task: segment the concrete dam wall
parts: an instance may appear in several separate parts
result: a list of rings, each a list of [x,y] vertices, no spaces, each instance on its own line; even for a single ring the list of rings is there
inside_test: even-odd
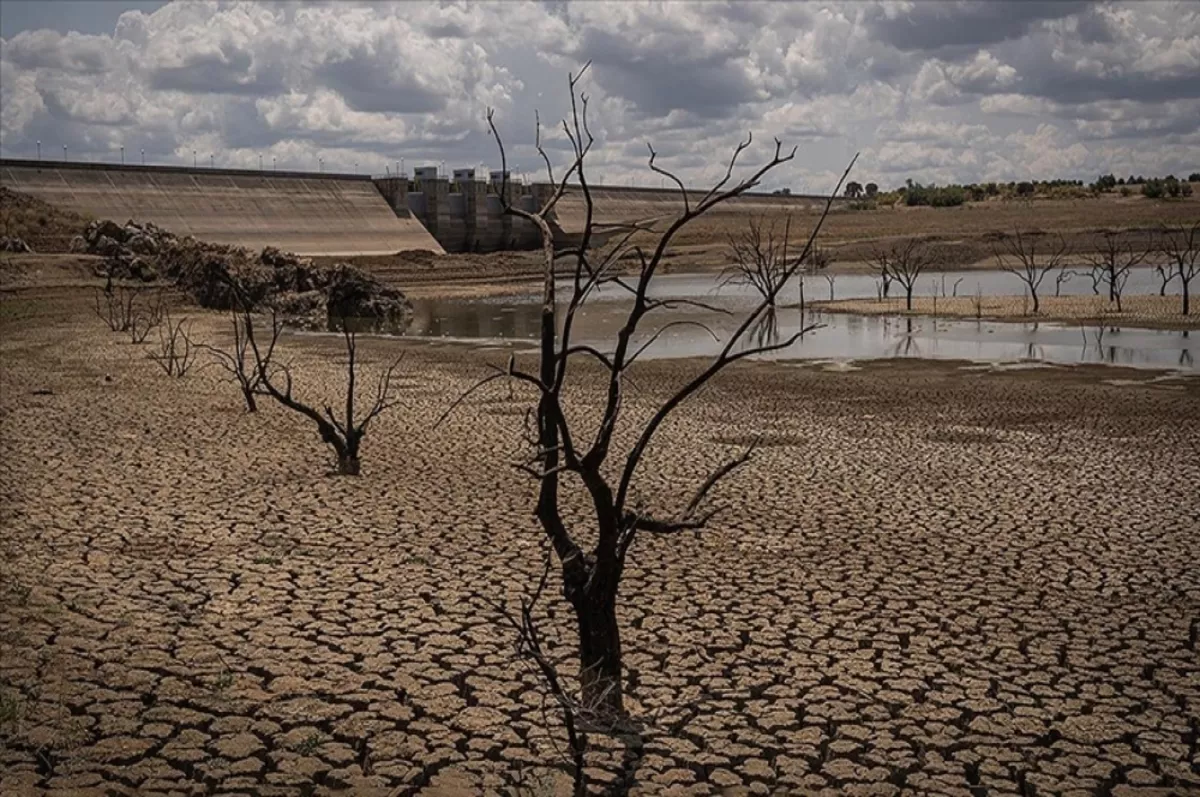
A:
[[[267,245],[308,256],[383,255],[406,249],[427,249],[441,254],[444,250],[419,220],[394,213],[369,176],[146,166],[0,160],[0,183],[54,205],[100,219],[151,221],[179,235],[192,235],[203,240],[260,249]]]
[[[424,249],[435,253],[527,249],[541,246],[537,229],[524,219],[502,213],[499,183],[425,175],[417,178],[222,169],[78,163],[0,159],[0,183],[50,203],[98,219],[150,221],[178,234],[256,249],[272,246],[306,256],[388,255],[403,250]],[[666,220],[683,210],[682,198],[676,190],[593,185],[594,219],[600,225]],[[816,212],[824,206],[826,197],[748,193],[717,206],[711,214],[736,222],[736,217],[785,211]],[[585,204],[580,189],[572,188],[558,201],[552,221],[560,241],[572,240],[581,232],[585,222]],[[509,182],[507,189],[513,206],[534,212],[554,190],[549,184]],[[689,192],[691,202],[700,202],[704,192]]]

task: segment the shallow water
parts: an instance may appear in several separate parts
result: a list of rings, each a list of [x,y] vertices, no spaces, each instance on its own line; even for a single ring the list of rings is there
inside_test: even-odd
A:
[[[746,339],[745,345],[786,339],[810,324],[822,325],[786,349],[764,356],[777,359],[849,360],[900,357],[1007,362],[1026,360],[1066,364],[1104,363],[1142,367],[1200,370],[1200,333],[1112,327],[1087,327],[1041,322],[1016,323],[836,314],[779,309],[774,327],[762,326]],[[660,298],[693,298],[731,310],[732,316],[695,308],[655,311],[643,324],[646,331],[633,343],[638,347],[669,321],[687,322],[667,330],[644,351],[643,359],[709,356],[718,351],[756,300],[753,292],[739,286],[720,286],[712,274],[673,274],[660,277],[654,295]],[[540,322],[539,298],[530,295],[468,299],[415,300],[414,317],[408,336],[481,341],[534,341]],[[628,293],[611,288],[591,299],[574,323],[574,342],[609,348],[629,308]],[[947,296],[958,279],[958,295],[1019,293],[1020,280],[1003,272],[977,271],[945,274]],[[869,276],[841,275],[834,279],[835,298],[875,297],[875,279]],[[1132,275],[1125,294],[1158,293],[1157,277],[1151,270],[1139,270]],[[828,299],[828,285],[824,278],[805,280],[808,299]],[[1062,286],[1063,295],[1091,294],[1091,284],[1084,276]],[[929,277],[930,289],[941,293],[942,274]],[[789,287],[787,302],[798,299],[798,287]]]

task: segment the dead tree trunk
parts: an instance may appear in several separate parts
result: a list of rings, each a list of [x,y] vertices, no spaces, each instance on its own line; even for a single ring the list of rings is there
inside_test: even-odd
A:
[[[872,260],[884,276],[884,294],[886,298],[889,281],[895,280],[904,288],[906,297],[906,309],[911,312],[913,292],[920,274],[934,262],[933,254],[919,238],[908,238],[900,241],[885,250],[877,249],[872,256]]]
[[[776,296],[779,284],[787,269],[787,250],[792,218],[790,213],[785,216],[782,233],[777,230],[775,220],[768,224],[765,218],[753,218],[748,222],[747,229],[740,234],[728,236],[729,253],[733,264],[727,271],[721,285],[733,283],[751,286],[761,297]]]
[[[249,310],[242,310],[242,321],[248,347],[253,356],[257,383],[256,390],[260,395],[268,395],[283,406],[306,417],[316,424],[321,439],[334,451],[337,475],[357,476],[361,474],[360,446],[369,424],[376,417],[400,402],[392,393],[392,377],[402,358],[398,358],[387,370],[377,384],[374,402],[364,416],[356,420],[357,343],[355,334],[343,318],[341,325],[347,352],[347,378],[344,413],[340,418],[328,403],[322,412],[294,397],[291,369],[286,365],[274,363],[273,357],[282,326],[273,315],[271,327],[271,339],[264,351],[255,338],[253,321]]]
[[[1097,273],[1109,289],[1109,301],[1116,303],[1118,312],[1123,312],[1121,300],[1124,287],[1132,268],[1143,262],[1149,256],[1151,249],[1135,249],[1132,239],[1123,239],[1123,234],[1118,231],[1103,231],[1092,252],[1084,254],[1084,259],[1092,266],[1094,285]]]
[[[595,590],[582,590],[573,603],[578,626],[582,704],[597,716],[618,717],[624,713],[621,642],[616,612],[616,590],[611,588]]]
[[[1167,258],[1169,265],[1168,275],[1180,279],[1182,296],[1182,313],[1185,317],[1190,314],[1190,283],[1200,272],[1200,220],[1190,225],[1163,226],[1158,238],[1157,249]]]
[[[1076,273],[1066,268],[1064,263],[1055,276],[1055,297],[1060,297],[1062,285],[1069,281]]]
[[[1045,234],[1039,231],[1022,231],[1016,228],[1012,235],[1002,234],[1000,238],[1001,248],[993,248],[993,254],[1000,269],[1019,277],[1025,284],[1032,299],[1034,316],[1040,312],[1039,289],[1046,275],[1062,265],[1069,252],[1069,247],[1065,238],[1060,234],[1054,242],[1047,247],[1038,247]],[[1056,283],[1056,295],[1061,284]]]
[[[233,350],[229,352],[211,345],[202,344],[197,347],[204,350],[212,356],[215,363],[228,372],[230,379],[237,383],[248,413],[257,413],[256,395],[259,385],[258,369],[252,360],[247,332],[252,333],[252,328],[246,326],[246,315],[232,310],[231,319],[233,338]]]
[[[577,92],[578,75],[570,78],[571,111],[562,128],[575,156],[558,179],[541,143],[539,123],[535,145],[546,166],[553,191],[535,213],[510,205],[506,183],[498,191],[506,213],[529,220],[541,233],[544,275],[538,371],[534,374],[517,369],[514,358],[472,387],[446,411],[445,418],[471,394],[494,380],[514,380],[530,387],[538,397],[536,440],[530,440],[532,454],[516,466],[539,483],[536,516],[560,563],[563,594],[575,614],[581,674],[579,712],[595,724],[619,725],[624,721],[623,662],[617,603],[622,571],[638,534],[668,535],[703,528],[716,512],[701,509],[715,485],[749,459],[750,449],[721,466],[702,483],[686,506],[662,518],[635,504],[631,494],[643,457],[669,415],[727,366],[739,360],[790,346],[812,325],[782,341],[736,350],[773,306],[783,285],[802,268],[833,202],[850,169],[843,174],[797,259],[790,258],[754,309],[739,324],[710,363],[660,405],[648,422],[631,430],[632,446],[623,450],[616,468],[604,467],[619,440],[626,372],[670,323],[639,346],[631,344],[642,321],[653,312],[681,307],[726,311],[689,299],[654,299],[649,288],[677,232],[719,204],[753,189],[769,171],[795,158],[795,149],[785,155],[778,140],[771,160],[741,182],[730,183],[740,155],[750,146],[750,138],[736,148],[723,178],[697,201],[676,175],[656,164],[657,153],[650,147],[649,168],[679,188],[682,210],[660,233],[646,225],[632,224],[605,245],[594,240],[594,203],[583,163],[594,142],[587,123],[587,99]],[[605,284],[630,293],[633,302],[610,353],[571,341],[573,320],[593,292]],[[571,364],[583,356],[599,363],[606,371],[602,415],[594,428],[569,420],[562,403]],[[556,252],[550,218],[556,204],[572,181],[584,200],[585,220],[579,241]],[[581,485],[594,514],[595,545],[586,551],[563,516],[559,491]],[[556,258],[574,263],[568,301],[559,316],[554,267]],[[489,110],[488,122],[500,150],[502,174],[507,175],[505,148]],[[618,264],[632,258],[640,265],[635,279],[618,275]],[[636,233],[652,237],[646,249],[630,241]],[[563,473],[577,477],[563,482]]]

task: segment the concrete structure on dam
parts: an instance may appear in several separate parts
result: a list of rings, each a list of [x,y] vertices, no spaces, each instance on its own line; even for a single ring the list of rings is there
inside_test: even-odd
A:
[[[56,162],[5,159],[0,162],[0,184],[83,215],[101,219],[150,221],[178,235],[192,235],[203,240],[260,249],[268,245],[307,256],[381,255],[408,249],[424,249],[442,253],[442,248],[419,220],[397,216],[381,195],[369,176]]]
[[[383,255],[419,248],[437,253],[535,248],[541,244],[536,228],[522,218],[501,212],[502,175],[494,171],[481,181],[472,169],[455,170],[451,179],[439,174],[436,167],[419,167],[411,177],[355,175],[0,159],[0,184],[87,216],[101,219],[151,221],[175,233],[257,249],[268,245],[307,256]],[[599,185],[591,187],[595,220],[600,227],[668,219],[683,210],[683,202],[677,190]],[[712,213],[750,216],[785,211],[809,212],[820,210],[827,198],[819,196],[748,193],[717,206]],[[560,199],[551,223],[559,240],[571,240],[584,228],[585,203],[580,189],[571,188]],[[541,206],[554,188],[544,183],[507,182],[510,203],[530,212]],[[691,202],[701,201],[704,191],[688,192]]]

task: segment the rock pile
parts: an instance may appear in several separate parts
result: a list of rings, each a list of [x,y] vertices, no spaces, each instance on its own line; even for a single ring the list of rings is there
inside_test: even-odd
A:
[[[124,226],[108,221],[90,223],[75,244],[76,250],[104,256],[100,276],[149,281],[162,277],[172,280],[204,307],[230,310],[246,300],[254,307],[271,307],[294,324],[323,329],[343,318],[352,318],[359,328],[401,330],[411,317],[411,305],[400,291],[386,287],[373,276],[347,263],[318,266],[311,260],[269,246],[260,253],[241,247],[204,242],[190,236],[179,237],[151,223],[127,222]]]
[[[72,242],[72,251],[101,255],[106,259],[100,269],[101,275],[119,279],[136,279],[144,281],[154,281],[158,276],[156,257],[161,251],[164,241],[176,237],[152,223],[140,224],[131,220],[122,226],[110,220],[90,222],[84,230],[83,235]]]

